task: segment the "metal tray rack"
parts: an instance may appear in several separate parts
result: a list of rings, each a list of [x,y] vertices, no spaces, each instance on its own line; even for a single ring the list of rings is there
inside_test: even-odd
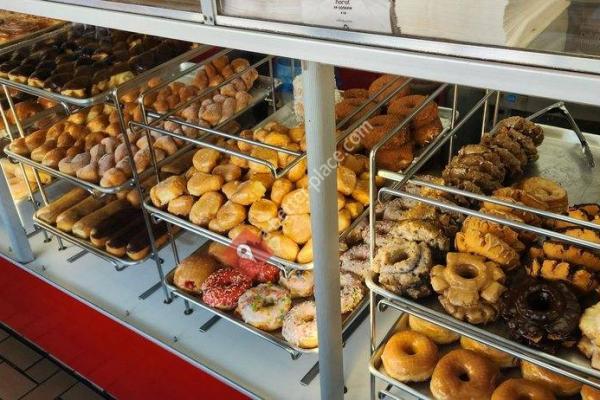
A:
[[[376,310],[377,298],[384,298],[381,302],[405,313],[409,313],[500,350],[596,388],[600,388],[600,370],[592,369],[589,361],[575,350],[563,350],[557,355],[552,355],[510,340],[505,327],[499,322],[480,327],[458,320],[445,313],[435,299],[426,299],[417,302],[397,295],[378,285],[376,276],[372,275],[365,281],[370,290],[371,336],[371,351],[375,352]],[[600,197],[600,175],[594,161],[600,157],[600,141],[597,136],[582,133],[561,101],[532,115],[528,119],[533,119],[553,109],[560,110],[572,126],[573,130],[544,126],[545,139],[539,150],[540,159],[526,172],[531,175],[543,174],[562,183],[575,203],[595,201]],[[447,210],[488,220],[517,229],[556,239],[596,251],[600,250],[600,244],[576,238],[546,229],[504,219],[455,205],[443,203],[435,199],[411,194],[399,189],[406,183],[438,190],[472,199],[488,202],[535,214],[544,217],[571,223],[589,229],[600,230],[600,226],[566,216],[505,202],[488,196],[475,194],[454,188],[414,179],[422,164],[402,174],[386,171],[378,171],[377,175],[394,183],[394,188],[386,187],[372,191],[379,199],[393,196],[407,198]],[[430,159],[450,138],[451,132],[439,140],[424,157]],[[460,128],[466,118],[470,117],[494,93],[488,91],[485,95],[456,127]],[[371,397],[375,399],[374,376],[371,378]],[[376,241],[371,236],[371,244]],[[375,254],[372,247],[371,258]]]

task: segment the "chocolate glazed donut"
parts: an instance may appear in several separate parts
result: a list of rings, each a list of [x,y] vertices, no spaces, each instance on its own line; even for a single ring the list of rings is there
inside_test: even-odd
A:
[[[523,282],[510,288],[503,296],[501,315],[507,322],[512,337],[534,347],[540,348],[550,352],[555,352],[560,345],[570,347],[575,343],[577,328],[581,312],[580,306],[574,293],[563,282],[528,279]]]

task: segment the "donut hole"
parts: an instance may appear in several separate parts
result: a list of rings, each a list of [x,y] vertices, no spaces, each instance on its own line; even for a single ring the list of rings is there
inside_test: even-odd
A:
[[[548,312],[551,308],[551,304],[552,296],[548,292],[544,291],[538,291],[530,293],[526,296],[526,301],[527,305],[531,310],[539,312]]]
[[[315,320],[315,316],[313,315],[306,315],[302,317],[302,321],[306,323],[310,323],[314,321]]]
[[[464,371],[458,375],[458,379],[463,382],[465,382],[465,383],[470,381],[470,377],[468,373]]]
[[[473,279],[477,277],[478,276],[478,272],[476,268],[474,266],[466,264],[461,264],[457,266],[456,271],[458,275],[462,278],[467,279]]]
[[[401,250],[400,251],[394,252],[390,255],[390,262],[393,263],[398,263],[406,260],[410,257],[409,256],[405,251]]]

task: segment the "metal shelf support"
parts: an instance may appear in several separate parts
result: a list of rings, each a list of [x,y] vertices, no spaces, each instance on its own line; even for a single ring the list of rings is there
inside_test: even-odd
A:
[[[319,348],[319,361],[321,373],[320,386],[322,399],[337,400],[343,399],[344,389],[341,310],[340,299],[340,282],[338,246],[337,217],[337,187],[336,178],[337,162],[334,157],[336,144],[335,135],[330,134],[335,131],[334,108],[334,66],[306,61],[302,62],[304,85],[305,121],[307,136],[308,169],[309,181],[313,183],[309,186],[314,263],[315,291]],[[327,167],[329,173],[323,173]]]

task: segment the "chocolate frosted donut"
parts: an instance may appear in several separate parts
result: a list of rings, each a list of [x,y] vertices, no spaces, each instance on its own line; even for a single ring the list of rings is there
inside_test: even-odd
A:
[[[575,343],[577,328],[581,312],[580,306],[574,293],[563,282],[526,279],[521,283],[512,287],[503,295],[501,311],[501,315],[507,322],[512,337],[533,347],[540,348],[546,351],[555,352],[560,345],[570,347]]]

